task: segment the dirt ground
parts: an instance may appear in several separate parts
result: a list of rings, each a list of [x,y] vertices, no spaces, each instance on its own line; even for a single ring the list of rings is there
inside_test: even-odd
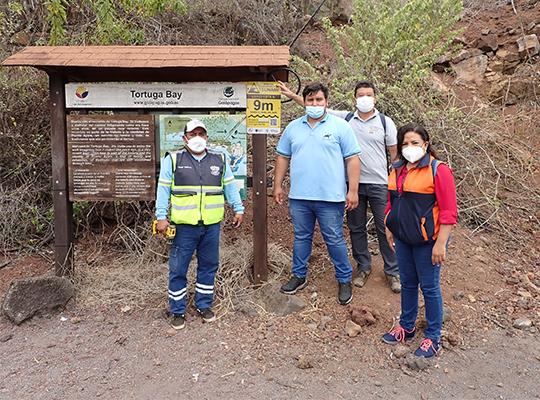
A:
[[[275,316],[251,304],[258,311],[252,315],[222,308],[215,323],[205,324],[196,316],[191,297],[186,329],[176,332],[172,331],[164,301],[130,307],[86,307],[82,304],[70,304],[66,309],[34,317],[18,326],[0,316],[0,399],[228,399],[232,398],[311,399],[373,399],[393,397],[399,399],[540,399],[540,321],[539,294],[530,289],[539,286],[538,273],[519,274],[523,250],[486,233],[476,235],[458,225],[453,232],[441,277],[444,305],[449,315],[443,326],[444,351],[418,372],[409,367],[404,356],[414,351],[424,337],[421,333],[404,349],[383,344],[380,336],[395,327],[400,310],[400,295],[392,292],[385,281],[377,243],[371,238],[370,247],[373,257],[372,274],[364,288],[354,288],[353,307],[367,306],[379,314],[375,324],[365,326],[358,336],[349,338],[344,329],[351,313],[337,302],[337,284],[320,232],[316,232],[309,270],[310,285],[298,294],[309,304],[302,312],[284,317]],[[0,270],[0,287],[3,294],[10,280],[18,276],[40,275],[50,269],[50,264],[34,254],[13,262]],[[293,237],[287,206],[278,206],[268,197],[269,239],[290,248]],[[519,318],[528,318],[533,324],[526,330],[514,329],[513,322]],[[250,220],[252,212],[247,201],[246,219]],[[251,233],[249,222],[241,235]],[[422,328],[422,307],[417,325]]]
[[[453,231],[441,277],[444,304],[448,316],[443,325],[444,351],[419,371],[409,368],[403,355],[414,351],[423,338],[421,331],[406,350],[383,344],[380,336],[396,326],[400,311],[400,296],[391,292],[385,281],[376,240],[371,236],[370,248],[373,256],[372,274],[364,288],[354,288],[352,307],[366,306],[380,314],[374,324],[365,326],[358,336],[349,338],[344,329],[351,313],[337,302],[337,287],[332,266],[320,233],[316,234],[309,269],[309,286],[298,294],[309,305],[300,312],[284,317],[272,315],[257,307],[253,315],[222,308],[215,323],[203,324],[195,314],[191,299],[186,329],[175,333],[162,301],[125,308],[71,304],[65,309],[34,317],[18,326],[0,315],[0,399],[12,400],[65,399],[309,399],[531,399],[540,398],[540,272],[538,268],[539,245],[528,241],[516,242],[488,232],[474,233],[461,225]],[[42,256],[31,253],[0,268],[0,296],[4,294],[11,279],[50,273],[52,250],[47,249]],[[281,244],[286,249],[292,249],[293,233],[287,206],[277,206],[268,196],[269,241]],[[477,30],[493,18],[498,24],[505,19],[470,15],[467,23]],[[245,226],[240,234],[249,238],[252,231],[250,203],[248,199]],[[321,49],[321,31],[316,29],[309,37],[316,48]],[[513,328],[517,319],[529,319],[531,326],[525,329]],[[12,255],[4,255],[1,265]]]
[[[70,306],[65,310],[35,317],[18,326],[0,317],[0,399],[216,399],[245,398],[300,399],[354,398],[443,399],[531,399],[540,397],[540,345],[538,295],[525,294],[520,281],[503,272],[505,268],[512,269],[513,254],[507,252],[503,244],[487,236],[472,236],[467,229],[456,227],[449,246],[449,258],[442,270],[441,281],[445,308],[452,312],[443,325],[444,351],[419,372],[409,368],[397,348],[382,343],[379,337],[396,325],[400,309],[400,295],[392,293],[383,278],[382,263],[375,243],[370,243],[374,255],[372,275],[363,289],[354,288],[353,306],[367,306],[379,313],[376,323],[365,327],[357,337],[349,337],[343,329],[350,313],[336,302],[337,288],[324,246],[315,246],[309,274],[310,285],[299,294],[309,305],[301,312],[283,318],[268,314],[259,308],[257,315],[251,316],[236,311],[221,312],[214,323],[204,325],[190,306],[186,328],[178,332],[171,331],[166,310],[151,304],[129,309],[98,307],[91,309]],[[3,292],[7,276],[26,269],[25,275],[36,273],[47,264],[31,258],[1,270]],[[511,324],[519,317],[528,317],[534,325],[526,330],[514,329]],[[413,352],[423,338],[421,332],[403,353]],[[283,236],[293,234],[289,226],[281,230]],[[270,214],[278,213],[273,205],[269,202]]]

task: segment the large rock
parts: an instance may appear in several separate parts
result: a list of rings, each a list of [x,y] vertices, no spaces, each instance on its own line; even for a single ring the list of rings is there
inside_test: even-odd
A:
[[[478,85],[482,83],[487,67],[487,56],[483,55],[479,55],[474,57],[469,58],[456,64],[452,63],[452,67],[457,75],[456,82],[461,84],[468,83],[474,83]]]
[[[526,330],[529,329],[532,325],[532,321],[527,318],[519,318],[514,321],[513,326],[514,328],[522,330]]]
[[[2,305],[2,311],[5,316],[17,324],[33,316],[36,312],[49,310],[58,306],[65,305],[73,295],[75,290],[74,286],[70,281],[65,278],[53,276],[45,276],[43,277],[38,277],[13,280],[10,284]]]
[[[345,327],[345,331],[348,336],[351,337],[355,337],[360,333],[362,332],[362,327],[359,325],[350,320],[347,320]]]
[[[492,101],[500,101],[507,105],[516,104],[520,100],[525,99],[533,93],[530,89],[530,85],[533,80],[536,66],[526,65],[519,65],[515,70],[514,74],[509,77],[505,75],[497,74],[494,76],[488,97]]]
[[[334,0],[327,3],[329,10],[329,18],[333,25],[339,25],[346,24],[350,22],[350,18],[353,13],[353,0]]]
[[[472,55],[469,50],[465,49],[463,49],[451,59],[451,61],[453,64],[457,64],[463,61],[472,57]]]
[[[443,81],[432,71],[430,71],[430,74],[424,79],[425,83],[427,83],[431,90],[438,92],[442,94],[449,94],[450,92],[449,88],[445,85]]]
[[[498,49],[496,53],[496,58],[503,63],[502,69],[503,74],[512,74],[517,66],[521,62],[517,46],[515,44],[509,45]]]
[[[302,309],[307,305],[302,299],[295,295],[287,295],[280,292],[281,284],[273,282],[275,283],[269,283],[261,287],[259,293],[255,296],[254,300],[264,308],[268,312],[283,316],[289,315]]]
[[[528,55],[533,56],[540,52],[540,44],[538,39],[535,34],[531,34],[523,37],[521,37],[517,40],[518,50],[519,53],[522,58],[526,58]]]
[[[420,371],[426,369],[430,364],[429,360],[428,360],[423,357],[418,357],[413,354],[408,354],[405,359],[405,363],[408,367],[414,371]]]
[[[478,41],[477,48],[483,51],[483,52],[496,51],[498,47],[498,36],[492,33],[487,33],[489,34],[483,35],[481,36]]]

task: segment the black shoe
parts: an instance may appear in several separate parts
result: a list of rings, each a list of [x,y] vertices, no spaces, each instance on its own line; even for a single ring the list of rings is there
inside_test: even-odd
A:
[[[294,294],[299,290],[300,290],[306,287],[308,283],[306,278],[299,278],[293,275],[293,277],[285,284],[281,287],[281,292],[285,294],[293,295]]]
[[[351,283],[349,282],[347,283],[339,283],[339,287],[338,302],[343,305],[350,303],[353,297]]]
[[[206,308],[204,309],[197,309],[197,311],[203,320],[203,321],[208,323],[214,321],[215,319],[215,314],[209,309],[211,308]]]
[[[173,318],[171,324],[172,328],[176,329],[174,330],[179,330],[184,328],[185,326],[185,318],[184,314],[173,314]]]

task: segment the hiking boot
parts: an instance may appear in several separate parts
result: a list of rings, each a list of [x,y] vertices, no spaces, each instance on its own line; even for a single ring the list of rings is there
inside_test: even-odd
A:
[[[371,270],[363,271],[365,270],[360,270],[356,275],[353,281],[354,285],[358,287],[363,287],[365,284],[369,275],[371,274]]]
[[[306,278],[300,278],[294,275],[293,276],[289,281],[281,287],[281,292],[285,294],[292,295],[296,293],[297,291],[302,289],[306,287],[308,283]]]
[[[185,326],[185,315],[183,314],[173,314],[173,317],[171,323],[172,328],[173,328],[176,330],[180,330],[184,328]]]
[[[387,273],[386,277],[389,285],[394,293],[400,293],[401,291],[401,287],[399,275],[395,276],[389,275]]]
[[[428,338],[426,338],[421,344],[419,348],[414,352],[414,355],[420,357],[431,358],[437,355],[441,349],[441,345],[440,341],[435,342]]]
[[[339,283],[339,286],[338,301],[341,305],[345,305],[351,302],[351,301],[353,297],[352,291],[351,282],[346,282],[348,283]]]
[[[406,341],[410,341],[414,338],[415,334],[415,328],[411,331],[406,330],[400,326],[399,327],[384,335],[382,337],[383,342],[390,344],[396,344],[400,342],[404,343]]]
[[[210,308],[205,308],[203,309],[197,309],[198,314],[200,315],[204,322],[209,323],[215,320],[215,316],[214,312],[211,311]]]

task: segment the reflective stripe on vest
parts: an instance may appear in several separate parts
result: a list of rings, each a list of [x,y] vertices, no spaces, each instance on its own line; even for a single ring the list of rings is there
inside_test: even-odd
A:
[[[202,222],[205,226],[221,221],[224,214],[224,202],[223,179],[225,171],[225,156],[221,153],[208,150],[205,157],[198,161],[184,148],[170,153],[173,166],[173,179],[171,187],[171,220],[177,224],[183,224],[196,225]]]

